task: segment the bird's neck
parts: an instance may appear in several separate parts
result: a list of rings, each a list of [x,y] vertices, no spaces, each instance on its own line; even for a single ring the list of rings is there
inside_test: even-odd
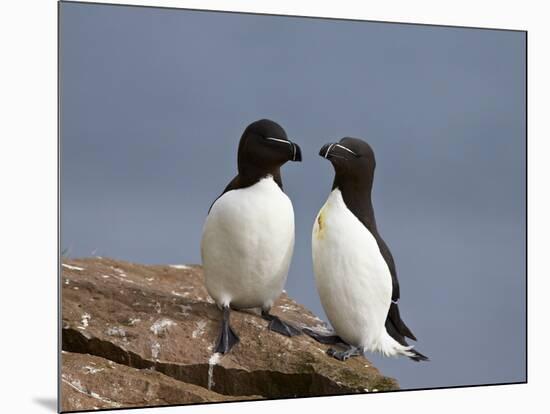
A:
[[[251,186],[267,176],[272,176],[277,185],[282,189],[282,182],[280,170],[278,167],[271,170],[267,170],[264,168],[259,168],[250,164],[245,167],[239,164],[238,170],[239,180],[243,187]]]
[[[372,182],[364,181],[360,182],[348,180],[340,180],[336,176],[333,185],[333,189],[339,189],[345,204],[348,209],[373,233],[377,232],[374,210],[371,197],[372,189]]]

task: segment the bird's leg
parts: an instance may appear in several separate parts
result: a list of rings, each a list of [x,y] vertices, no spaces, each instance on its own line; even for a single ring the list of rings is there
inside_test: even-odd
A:
[[[340,344],[345,344],[345,342],[337,335],[324,335],[314,331],[312,329],[308,328],[303,328],[302,331],[303,332],[318,342],[322,343],[323,344],[333,345]]]
[[[269,322],[268,328],[273,331],[277,332],[283,335],[291,337],[293,336],[300,335],[301,331],[293,326],[283,321],[278,317],[269,313],[269,310],[262,309],[262,317]]]
[[[230,317],[230,309],[228,305],[224,305],[222,311],[223,309],[223,316],[221,330],[218,338],[216,347],[215,352],[225,354],[229,352],[233,346],[239,342],[239,338],[232,329],[229,323]]]
[[[331,356],[338,360],[343,361],[344,361],[354,356],[359,356],[363,355],[363,353],[360,348],[355,347],[348,344],[346,344],[346,350],[342,351],[337,351],[333,348],[329,348],[326,352],[329,356]]]

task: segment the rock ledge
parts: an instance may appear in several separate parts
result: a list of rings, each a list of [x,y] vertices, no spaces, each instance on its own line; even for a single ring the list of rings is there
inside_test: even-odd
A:
[[[384,376],[364,358],[354,358],[342,363],[324,354],[327,348],[304,335],[288,338],[267,330],[267,323],[254,311],[232,312],[232,325],[241,340],[228,355],[211,354],[222,315],[205,290],[201,266],[192,265],[152,266],[96,257],[76,260],[64,260],[62,266],[62,411],[199,403],[204,402],[331,395],[393,390],[398,388],[396,380]],[[285,292],[275,304],[272,312],[297,326],[325,330],[325,324],[309,311],[289,298]]]

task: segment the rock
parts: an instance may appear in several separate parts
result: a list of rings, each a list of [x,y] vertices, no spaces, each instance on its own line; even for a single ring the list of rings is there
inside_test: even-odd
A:
[[[195,403],[232,400],[232,399],[261,398],[261,396],[236,398],[219,394],[196,385],[176,380],[170,377],[152,370],[142,370],[115,363],[107,359],[86,354],[71,353],[63,351],[62,356],[63,373],[62,378],[62,395],[61,406],[63,411],[97,409],[167,405],[186,403]]]
[[[304,335],[289,338],[267,330],[267,323],[255,311],[233,311],[231,323],[241,340],[227,356],[212,354],[221,320],[221,313],[206,292],[201,266],[147,266],[104,258],[90,258],[76,260],[64,260],[62,267],[62,347],[64,351],[62,367],[63,376],[80,382],[88,393],[62,383],[64,410],[81,410],[96,407],[120,407],[144,405],[182,404],[208,401],[315,396],[393,390],[398,388],[396,380],[384,376],[365,358],[353,358],[343,363],[325,355],[327,347]],[[324,323],[309,311],[283,294],[272,309],[272,313],[297,326],[326,331]],[[87,362],[89,357],[97,364],[114,364],[116,369],[96,372],[111,378],[95,382],[82,371]],[[150,391],[147,402],[143,392],[136,392],[134,382]],[[116,384],[119,390],[115,394],[105,384]],[[93,397],[92,392],[107,400],[103,401]]]

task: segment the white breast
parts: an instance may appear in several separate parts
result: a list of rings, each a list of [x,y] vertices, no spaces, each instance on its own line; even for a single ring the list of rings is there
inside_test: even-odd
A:
[[[282,291],[286,280],[294,245],[294,215],[291,202],[270,176],[252,186],[242,189],[228,191],[214,203],[204,225],[201,250],[207,289],[209,293],[220,306],[230,304],[241,308],[260,307],[269,308]]]
[[[391,300],[392,287],[390,271],[380,252],[376,239],[346,206],[340,191],[336,189],[331,194],[315,220],[312,237],[312,245],[313,263],[317,286],[322,304],[329,320],[338,335],[350,344],[368,349],[378,349],[381,338],[387,336],[384,326]]]

